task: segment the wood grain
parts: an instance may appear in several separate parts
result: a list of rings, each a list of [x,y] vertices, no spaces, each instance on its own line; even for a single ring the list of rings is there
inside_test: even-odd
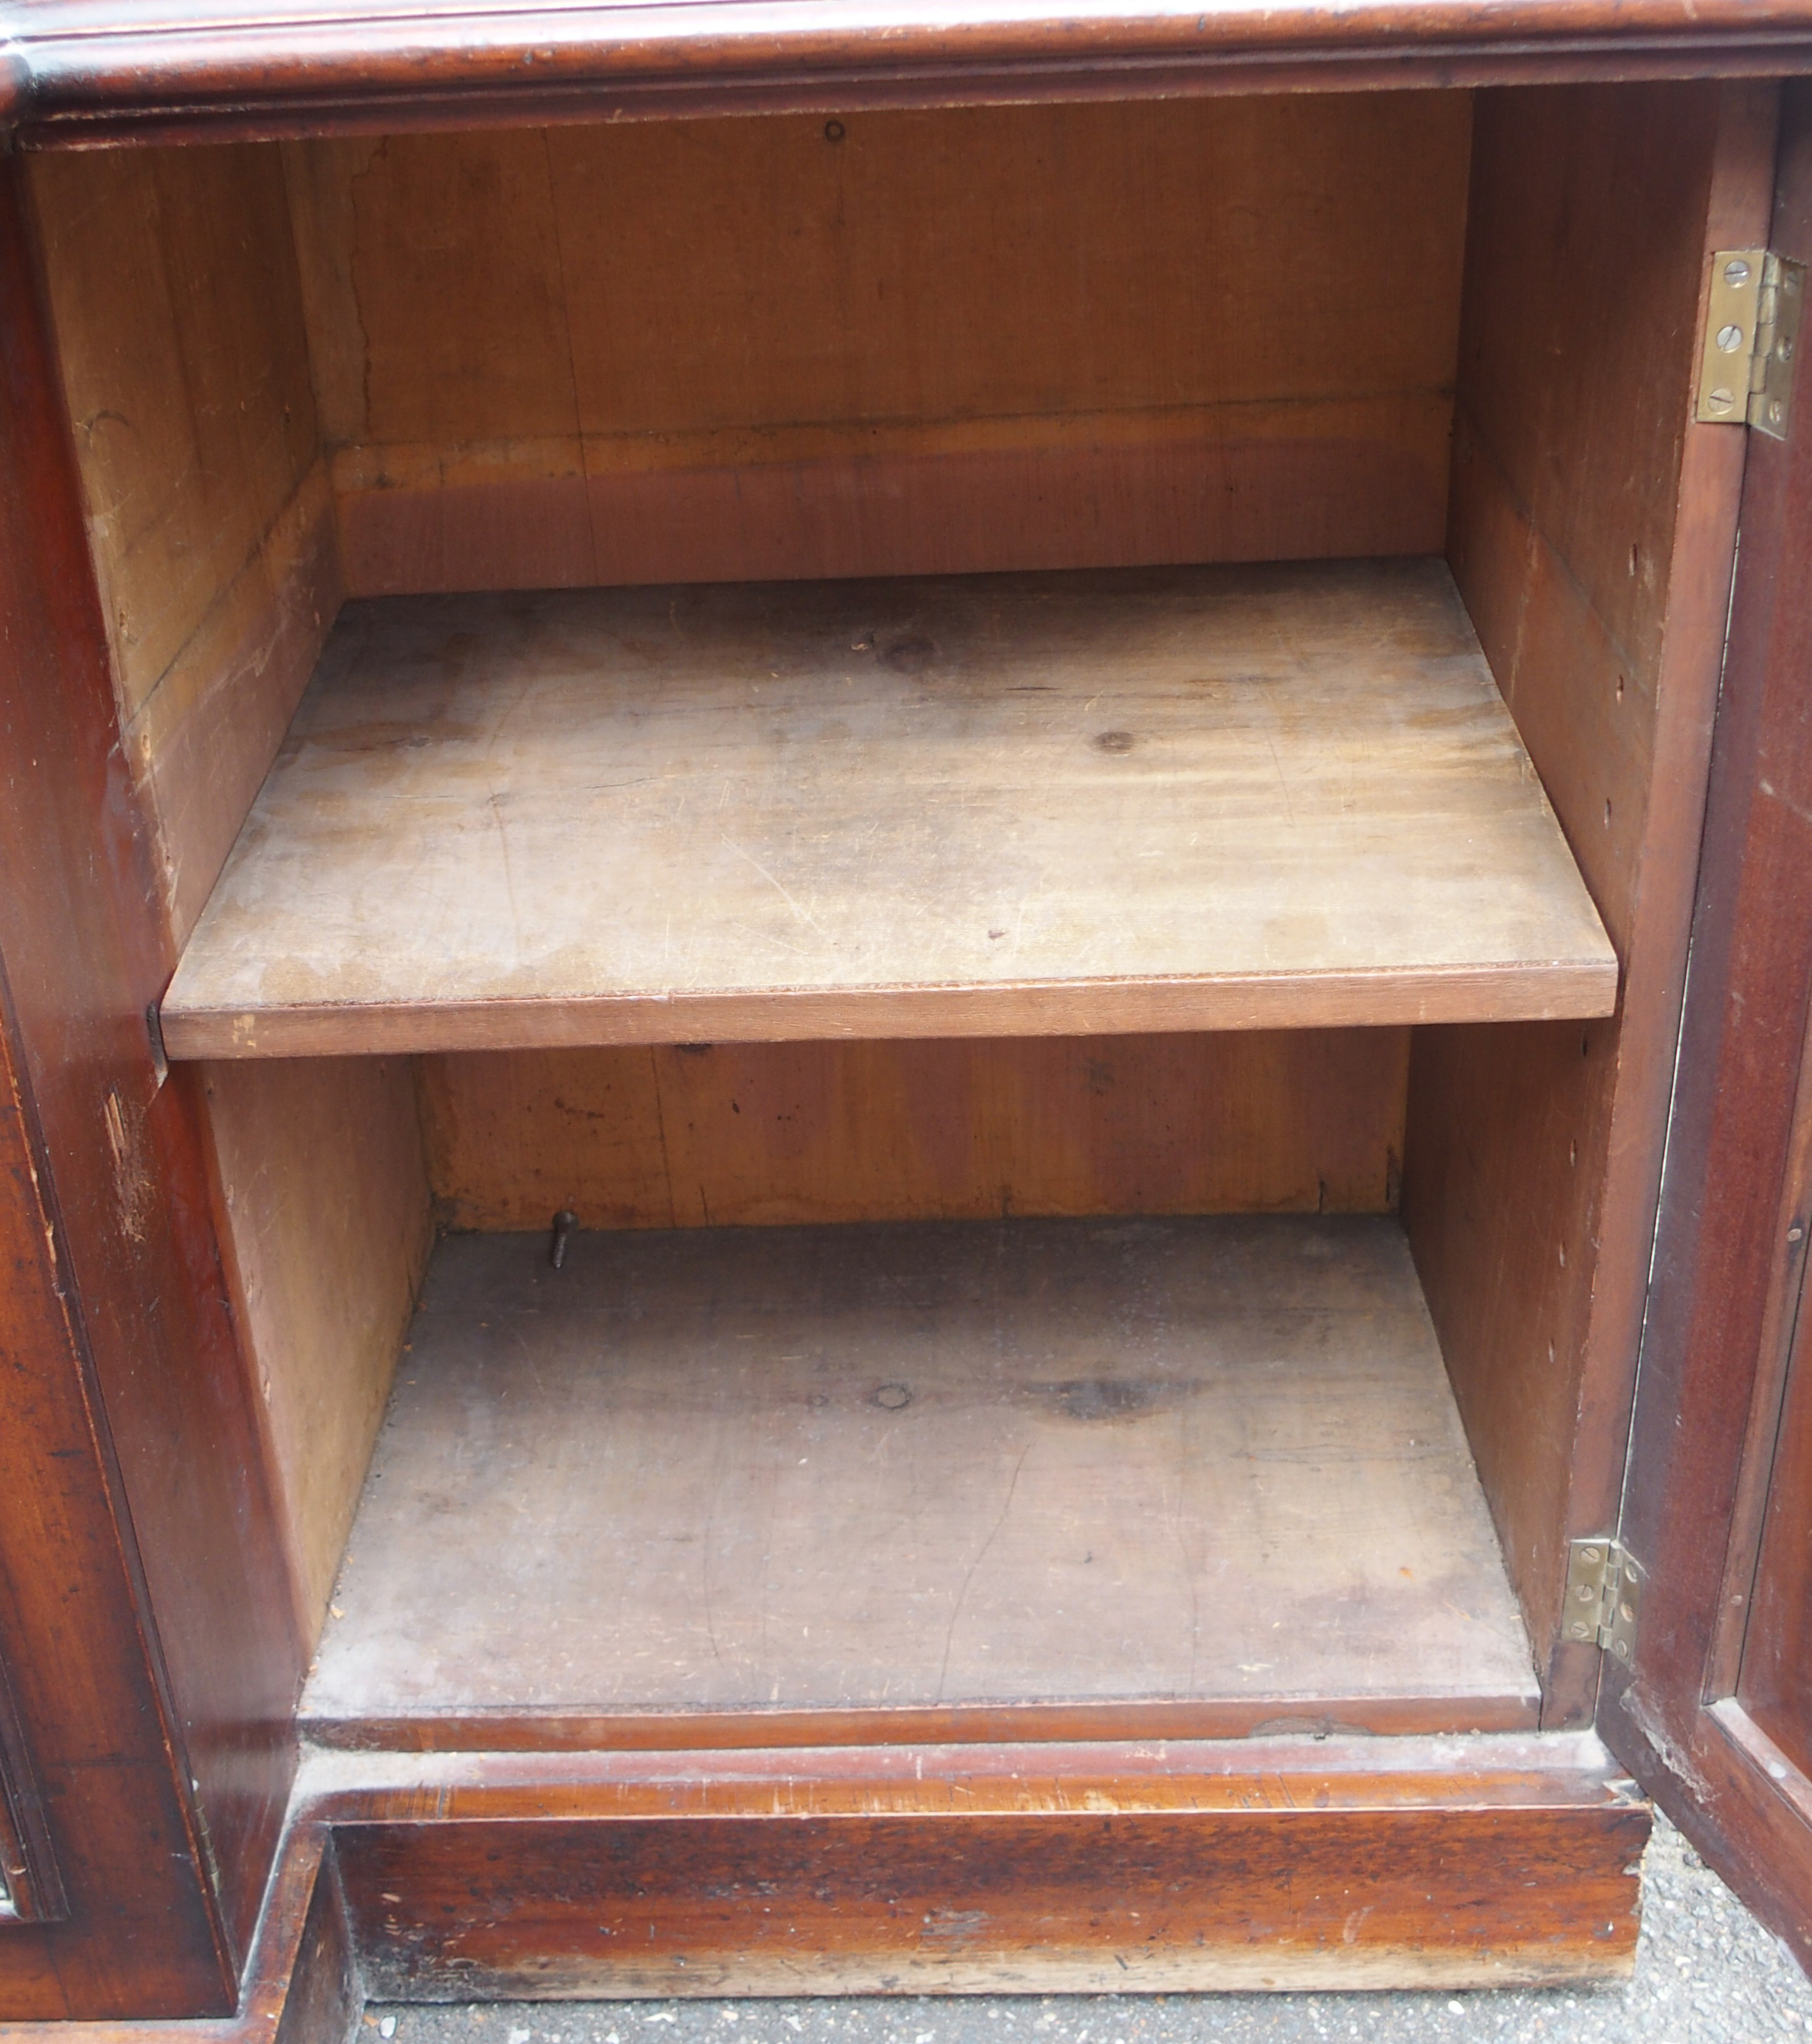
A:
[[[1779,1408],[1779,1434],[1769,1478],[1767,1515],[1756,1562],[1737,1693],[1744,1708],[1803,1776],[1812,1777],[1812,1706],[1806,1697],[1802,1672],[1812,1662],[1812,1572],[1806,1559],[1809,1473],[1808,1403],[1812,1397],[1812,1314],[1806,1313],[1803,1257],[1800,1287],[1789,1318],[1791,1347]],[[1802,1240],[1812,1188],[1802,1179],[1786,1208]]]
[[[1400,1163],[1409,1043],[1402,1030],[700,1047],[456,1055],[420,1061],[423,1129],[438,1217],[453,1230],[531,1229],[568,1209],[587,1228],[665,1227],[1125,1212],[1383,1212],[1394,1205]]]
[[[120,697],[123,738],[154,836],[164,906],[178,946],[187,937],[279,743],[342,600],[337,524],[320,442],[282,164],[272,147],[84,154],[34,161],[30,176],[64,386]]]
[[[125,719],[139,711],[218,597],[246,565],[303,480],[319,446],[302,305],[280,160],[274,148],[84,152],[28,159],[74,440]]]
[[[612,5],[533,8],[509,0],[437,11],[264,4],[256,13],[209,0],[184,16],[183,33],[141,0],[38,0],[14,11],[15,56],[0,76],[0,104],[36,142],[163,134],[302,134],[536,119],[611,120],[775,107],[837,113],[877,105],[1314,90],[1741,74],[1773,76],[1803,64],[1812,30],[1802,0],[1579,0],[1561,10],[1536,0],[1378,0],[1333,13],[1314,0],[1221,0],[1207,10],[1162,1],[1132,13],[1003,13],[915,0],[875,6],[822,4],[782,14],[722,0],[646,10]]]
[[[821,1739],[847,1712],[890,1715],[906,1738],[918,1712],[1055,1704],[1155,1705],[1186,1723],[1189,1702],[1251,1704],[1254,1721],[1416,1698],[1453,1728],[1517,1721],[1534,1703],[1528,1654],[1400,1235],[1389,1220],[1300,1219],[575,1235],[556,1273],[543,1235],[452,1237],[437,1253],[302,1708],[304,1724],[530,1716],[666,1720],[669,1742],[698,1743],[687,1716],[818,1722]]]
[[[310,1648],[321,1624],[430,1245],[429,1203],[411,1074],[406,1064],[377,1058],[206,1066],[201,1074],[223,1204],[233,1297],[266,1411],[276,1462],[280,1513],[296,1581],[296,1600]]]
[[[1764,239],[1775,117],[1771,90],[1706,85],[1487,95],[1479,102],[1450,548],[1456,582],[1625,965],[1619,1017],[1576,1029],[1423,1032],[1412,1050],[1404,1217],[1485,1485],[1545,1670],[1546,1723],[1590,1721],[1601,1656],[1557,1639],[1567,1540],[1613,1524],[1647,1276],[1743,462],[1742,437],[1687,425],[1699,296],[1711,248]],[[1613,310],[1581,282],[1595,263],[1622,264],[1630,287]]]
[[[1649,1571],[1637,1660],[1630,1677],[1607,1677],[1600,1716],[1618,1754],[1666,1801],[1707,1857],[1804,1960],[1812,1954],[1812,1832],[1793,1754],[1775,1746],[1735,1696],[1771,1470],[1779,1439],[1791,1301],[1802,1285],[1808,1189],[1792,1175],[1795,1097],[1812,1012],[1812,930],[1802,910],[1812,866],[1812,723],[1804,682],[1812,522],[1812,439],[1798,429],[1784,444],[1756,436],[1749,452],[1725,688],[1720,704],[1683,1040],[1630,1460],[1625,1535]],[[1798,260],[1812,256],[1812,100],[1798,83],[1787,90],[1771,244]]]
[[[344,448],[334,459],[343,557],[351,594],[1051,569],[1205,561],[1426,554],[1440,546],[1451,405],[1443,394],[1109,413],[1072,413],[919,426],[833,426],[594,439]]]
[[[333,445],[353,593],[918,573],[1433,551],[1441,540],[1470,110],[1464,94],[1414,94],[905,112],[837,122],[764,120],[471,133],[294,144],[286,152],[325,432]]]
[[[176,1056],[867,1035],[1060,1033],[1603,1013],[1614,1000],[1616,963],[1438,562],[394,601],[348,613],[184,957],[162,1008],[166,1042]]]
[[[1379,1742],[1334,1736],[1323,1742],[1257,1739],[1230,1744],[937,1746],[803,1754],[314,1756],[304,1773],[309,1809],[332,1827],[373,1992],[559,1995],[1174,1989],[1488,1984],[1626,1973],[1634,1945],[1634,1872],[1649,1818],[1620,1794],[1595,1739],[1505,1738]]]
[[[0,1636],[16,1739],[8,1740],[8,1789],[35,1791],[44,1807],[11,1841],[29,1851],[28,1894],[59,1900],[50,1922],[7,1923],[0,1932],[0,1991],[8,2014],[46,2020],[224,2007],[228,1983],[192,1851],[184,1802],[164,1759],[155,1638],[147,1628],[121,1525],[104,1434],[97,1437],[79,1324],[70,1314],[67,1262],[44,1209],[41,1154],[35,1157],[4,978],[0,977],[0,1379],[9,1419],[0,1439]]]
[[[457,1826],[377,1827],[348,1831],[342,1847],[368,1981],[384,1999],[439,1995],[622,1996],[877,1992],[1100,1993],[1540,1984],[1627,1975],[1634,1943],[1633,1860],[1648,1830],[1645,1812],[1221,1813],[1210,1818],[1050,1813],[925,1821],[815,1818],[624,1823],[602,1839],[594,1827],[556,1824],[489,1826],[481,1844]]]
[[[22,166],[0,158],[0,624],[1,945],[18,1077],[41,1147],[0,1208],[26,1230],[15,1300],[29,1320],[2,1342],[12,1372],[0,1499],[27,1516],[5,1570],[19,1626],[0,1642],[14,1697],[43,1777],[71,1916],[50,1976],[51,2013],[87,2017],[194,2014],[228,2005],[276,1843],[294,1759],[287,1724],[302,1668],[257,1410],[225,1300],[194,1095],[180,1075],[159,1086],[144,1017],[170,967],[148,831],[124,770],[110,658],[24,217]],[[6,1931],[6,1964],[31,1979],[34,1928]]]
[[[364,2005],[364,1994],[330,1834],[299,1798],[294,1821],[286,1831],[273,1868],[264,1908],[231,2012],[210,2017],[131,2017],[58,2023],[11,2017],[0,2019],[0,2044],[56,2044],[79,2033],[83,2044],[348,2044]]]

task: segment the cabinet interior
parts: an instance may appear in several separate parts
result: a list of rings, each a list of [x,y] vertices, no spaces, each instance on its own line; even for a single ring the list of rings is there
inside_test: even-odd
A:
[[[171,963],[190,945],[315,671],[354,673],[363,734],[310,797],[328,840],[402,788],[424,805],[364,885],[397,913],[395,940],[337,969],[387,992],[310,1036],[296,931],[358,899],[360,869],[292,864],[281,935],[266,868],[242,901],[275,1020],[235,1028],[237,993],[169,1015],[176,1082],[204,1097],[237,1314],[263,1398],[302,1624],[321,1646],[305,1716],[321,1737],[406,1743],[848,1739],[883,1723],[1211,1731],[1328,1717],[1380,1731],[1534,1724],[1557,1639],[1571,1482],[1620,1057],[1616,981],[1640,901],[1698,301],[1722,146],[1714,86],[1623,86],[850,112],[38,155],[30,182],[132,768],[152,826]],[[1338,838],[1276,884],[1318,917],[1299,984],[1172,997],[1174,919],[1130,964],[1090,924],[1101,986],[1065,989],[1060,922],[1030,994],[985,1000],[993,966],[925,952],[939,996],[787,1009],[793,982],[771,966],[701,1022],[641,1006],[536,1023],[506,987],[400,994],[383,974],[460,919],[411,761],[459,686],[535,707],[525,638],[645,637],[712,601],[764,655],[777,604],[928,692],[955,627],[911,624],[975,585],[913,593],[891,640],[862,644],[882,578],[1002,576],[1034,608],[1071,603],[1133,679],[1191,660],[1201,622],[1171,620],[1148,647],[1099,604],[1183,586],[1249,609],[1254,701],[1308,660],[1316,605],[1348,601],[1352,655],[1397,689],[1319,712],[1341,754],[1271,751],[1287,831],[1248,785],[1201,784],[1076,692],[1091,771],[1147,774],[1136,799],[1073,794],[1104,928],[1160,804],[1252,805],[1248,870],[1301,844],[1289,774],[1336,775],[1338,809],[1400,878],[1355,884]],[[1454,941],[1516,909],[1516,969],[1441,979],[1426,929],[1365,954],[1366,932],[1460,866],[1475,824],[1366,759],[1428,711],[1437,672],[1351,592],[1403,585],[1452,609],[1514,719],[1498,763],[1551,833],[1528,857],[1496,837]],[[947,834],[872,874],[931,920],[1040,790],[951,851]],[[790,788],[788,812],[844,818],[921,799],[906,783]],[[559,722],[514,759],[513,805],[564,785]],[[629,854],[575,827],[574,873],[637,877]],[[625,730],[683,693],[652,657]],[[760,862],[749,905],[814,915]],[[717,662],[771,724],[733,634]],[[577,1217],[561,1270],[548,1256],[556,1214]],[[409,668],[410,712],[370,680]],[[482,744],[460,770],[494,809]],[[1183,870],[1157,840],[1152,893]],[[1060,648],[1050,686],[1088,678]]]

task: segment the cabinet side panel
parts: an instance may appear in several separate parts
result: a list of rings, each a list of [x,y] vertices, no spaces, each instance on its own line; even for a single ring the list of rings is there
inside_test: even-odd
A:
[[[1394,1205],[1402,1149],[1409,1032],[1383,1029],[1098,1038],[749,1044],[453,1055],[421,1060],[424,1121],[440,1217],[452,1228],[530,1229],[567,1208],[587,1227],[662,1227],[1121,1212],[1384,1212]]]
[[[290,1727],[302,1667],[264,1474],[267,1458],[224,1289],[202,1164],[197,1102],[180,1074],[159,1085],[144,1017],[170,967],[143,824],[123,764],[108,655],[25,228],[19,166],[0,166],[0,948],[11,991],[22,1073],[49,1163],[45,1199],[60,1228],[60,1295],[76,1301],[105,1411],[95,1427],[117,1451],[128,1545],[142,1566],[147,1600],[140,1608],[168,1714],[147,1766],[160,1771],[162,1796],[198,1808],[192,1838],[166,1841],[129,1820],[124,1736],[81,1709],[56,1724],[71,1752],[108,1762],[91,1777],[88,1819],[121,1823],[120,1891],[95,1900],[113,1977],[177,1962],[183,1938],[175,1915],[137,1941],[127,1913],[133,1897],[187,1866],[191,1907],[205,1913],[211,1884],[225,1931],[204,1979],[179,1968],[159,2008],[195,2014],[230,2000],[225,1950],[249,1934],[286,1799],[292,1759]],[[149,2014],[152,1997],[87,1993],[98,2012]],[[64,1614],[30,1641],[32,1663],[59,1660]],[[8,1657],[22,1713],[33,1723],[18,1660]],[[22,1444],[31,1426],[9,1404]]]
[[[1712,248],[1753,245],[1765,237],[1775,121],[1773,87],[1702,84],[1484,94],[1479,102],[1448,555],[1491,664],[1619,953],[1623,978],[1618,1015],[1588,1025],[1419,1032],[1412,1056],[1404,1202],[1406,1224],[1545,1676],[1550,1722],[1590,1715],[1598,1654],[1557,1639],[1568,1539],[1608,1530],[1615,1512],[1647,1271],[1745,451],[1740,430],[1690,425],[1701,294]]]
[[[340,601],[336,525],[310,379],[298,272],[280,160],[274,144],[84,152],[30,159],[41,250],[120,703],[123,738],[152,824],[163,905],[179,947],[193,924],[274,754]]]
[[[206,1066],[200,1077],[209,1109],[234,1291],[256,1361],[275,1453],[283,1524],[307,1638],[318,1635],[431,1242],[428,1192],[411,1073],[406,1062],[379,1058]]]
[[[1470,120],[1468,94],[1424,93],[998,108],[673,122],[305,142],[287,153],[312,348],[342,515],[349,587],[356,592],[821,576],[1430,551],[1442,544]]]
[[[105,152],[33,159],[29,175],[127,756],[149,823],[161,910],[173,951],[184,942],[277,748],[342,599],[334,507],[321,437],[283,160],[275,144]],[[271,1445],[280,1533],[305,1629],[317,1627],[426,1247],[426,1197],[410,1078],[404,1067],[351,1066],[212,1078],[205,1084],[217,1209],[234,1305]]]

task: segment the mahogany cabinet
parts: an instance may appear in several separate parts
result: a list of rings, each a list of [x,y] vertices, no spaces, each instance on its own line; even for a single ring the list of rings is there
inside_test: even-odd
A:
[[[1512,1984],[1628,1967],[1652,1792],[1804,1953],[1812,1951],[1804,1231],[1812,1223],[1812,695],[1805,677],[1812,472],[1792,386],[1812,219],[1812,10],[1797,6],[1379,5],[1069,14],[914,5],[241,8],[59,0],[0,10],[0,930],[6,1268],[0,1297],[0,2025],[140,2021],[311,2039],[341,2034],[361,1997]]]

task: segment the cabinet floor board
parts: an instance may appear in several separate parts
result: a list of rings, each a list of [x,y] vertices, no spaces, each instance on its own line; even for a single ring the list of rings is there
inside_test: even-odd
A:
[[[1409,560],[795,585],[745,585],[390,599],[348,606],[163,1004],[171,1055],[221,1057],[653,1042],[1325,1026],[1607,1014],[1616,999],[1617,960],[1441,562]]]
[[[900,1737],[1230,1734],[1285,1723],[1441,1731],[1532,1726],[1538,1702],[1529,1654],[1400,1228],[1390,1218],[1287,1216],[576,1234],[556,1271],[543,1235],[453,1236],[436,1253],[302,1708],[310,1737],[348,1745],[743,1744]]]

